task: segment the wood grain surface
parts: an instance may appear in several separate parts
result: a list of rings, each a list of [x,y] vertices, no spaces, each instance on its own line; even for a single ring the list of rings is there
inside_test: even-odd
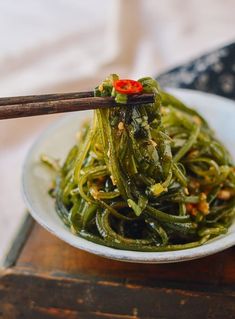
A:
[[[0,281],[0,318],[22,318],[26,319],[49,318],[126,318],[188,318],[231,318],[235,317],[235,252],[234,247],[221,253],[206,258],[180,263],[155,265],[145,264],[127,263],[105,259],[74,248],[59,240],[35,223],[14,265],[3,269]]]
[[[119,106],[124,106],[114,101],[114,97],[94,97],[92,92],[77,92],[73,93],[38,95],[0,98],[0,120],[23,117],[69,112],[89,110],[101,108],[105,108]],[[154,102],[154,95],[151,93],[139,94],[129,95],[125,105],[136,105],[152,103]]]

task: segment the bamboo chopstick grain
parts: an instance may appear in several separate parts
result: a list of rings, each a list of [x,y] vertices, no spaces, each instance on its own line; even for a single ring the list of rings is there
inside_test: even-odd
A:
[[[94,97],[92,92],[82,92],[78,93],[54,94],[47,95],[31,96],[22,97],[2,98],[0,100],[0,119],[6,119],[24,117],[49,114],[78,111],[119,106],[122,104],[116,103],[113,97]],[[134,105],[151,103],[155,100],[153,94],[141,94],[137,95],[131,95],[128,99],[127,105]]]
[[[79,99],[77,98],[93,97],[95,92],[91,91],[87,91],[85,92],[81,92],[61,93],[50,94],[38,95],[20,96],[12,97],[8,97],[0,98],[0,106],[5,105],[22,104],[26,103],[43,102],[60,100]]]

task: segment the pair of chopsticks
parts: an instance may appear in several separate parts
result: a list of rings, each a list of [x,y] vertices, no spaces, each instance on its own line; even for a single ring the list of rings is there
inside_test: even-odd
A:
[[[77,111],[97,109],[98,108],[106,108],[111,107],[120,106],[121,104],[116,103],[113,97],[94,97],[94,93],[92,90],[87,92],[79,92],[56,94],[36,95],[24,96],[10,97],[0,98],[0,119],[6,119],[24,117],[48,114]],[[137,94],[135,95],[129,95],[127,105],[135,105],[151,103],[154,101],[154,94]]]

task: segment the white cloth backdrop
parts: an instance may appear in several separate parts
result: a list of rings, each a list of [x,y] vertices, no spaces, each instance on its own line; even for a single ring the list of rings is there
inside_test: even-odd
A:
[[[0,96],[5,96],[90,89],[108,74],[115,72],[121,75],[135,78],[145,75],[153,75],[206,51],[235,39],[235,0],[75,0],[10,0],[6,1],[0,0]],[[0,121],[0,258],[5,253],[24,213],[25,208],[20,191],[20,177],[23,160],[30,145],[39,133],[58,116],[51,116],[4,121]]]

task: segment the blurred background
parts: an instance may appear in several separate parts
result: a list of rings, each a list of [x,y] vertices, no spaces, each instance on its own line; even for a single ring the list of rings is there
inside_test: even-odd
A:
[[[0,76],[1,80],[0,91],[0,96],[8,96],[55,92],[77,91],[91,89],[110,73],[119,73],[121,77],[136,78],[147,75],[154,76],[224,44],[234,41],[235,37],[235,0],[98,0],[24,0],[18,1],[10,0],[6,1],[0,0]],[[40,132],[60,115],[3,121],[0,124],[0,259],[5,254],[25,212],[25,208],[20,191],[20,179],[23,162],[28,149]]]

